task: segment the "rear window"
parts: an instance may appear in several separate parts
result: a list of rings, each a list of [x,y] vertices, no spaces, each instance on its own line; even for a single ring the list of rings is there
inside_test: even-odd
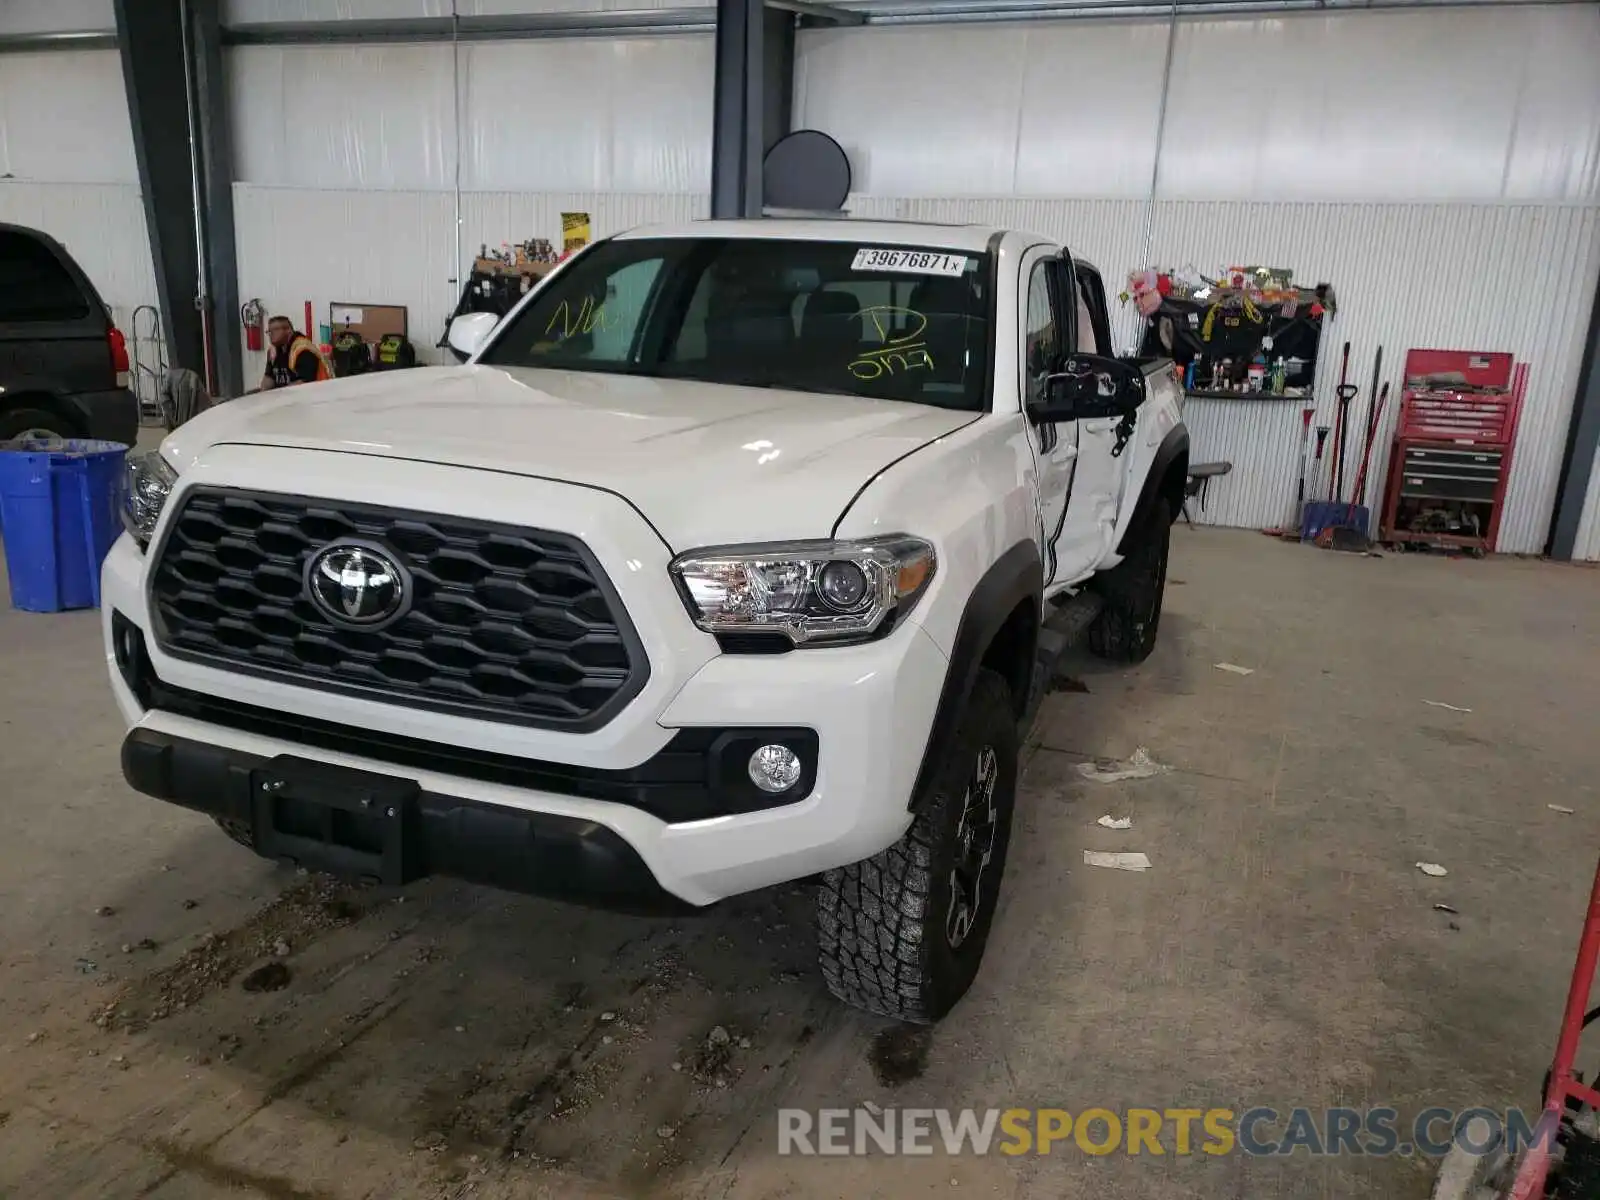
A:
[[[841,241],[706,238],[702,239],[621,239],[596,246],[559,275],[514,317],[479,361],[505,366],[543,367],[822,392],[978,411],[985,406],[991,312],[986,255],[931,247],[881,247]]]
[[[0,322],[44,322],[78,320],[91,314],[88,301],[63,265],[48,247],[30,235],[0,230]]]

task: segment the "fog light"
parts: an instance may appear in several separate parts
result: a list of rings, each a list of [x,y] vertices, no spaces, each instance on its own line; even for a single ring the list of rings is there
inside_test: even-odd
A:
[[[760,747],[751,755],[748,766],[748,774],[753,783],[765,793],[777,794],[790,788],[799,780],[802,772],[802,762],[798,755],[787,746],[780,744],[769,744]]]
[[[114,661],[123,680],[143,708],[149,708],[149,662],[145,650],[143,634],[137,626],[118,610],[113,609],[111,617],[111,638]]]

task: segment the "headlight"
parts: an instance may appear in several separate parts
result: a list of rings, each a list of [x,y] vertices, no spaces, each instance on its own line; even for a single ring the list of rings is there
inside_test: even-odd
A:
[[[698,627],[711,633],[772,632],[784,634],[796,646],[868,640],[908,613],[933,576],[937,562],[932,544],[918,538],[898,535],[861,542],[827,541],[710,549],[692,552],[675,559],[670,567]]]
[[[178,477],[176,471],[155,451],[127,458],[122,518],[124,526],[142,548],[148,546],[163,508]]]

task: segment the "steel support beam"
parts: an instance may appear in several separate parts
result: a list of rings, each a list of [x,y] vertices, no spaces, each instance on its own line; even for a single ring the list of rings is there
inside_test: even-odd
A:
[[[84,31],[44,32],[0,35],[0,53],[34,53],[54,51],[117,49],[117,41],[115,31]]]
[[[218,0],[114,0],[121,58],[169,364],[199,371],[214,394],[232,396],[243,390],[236,333],[237,286],[227,124],[221,60]]]
[[[920,24],[954,24],[1043,20],[1169,17],[1172,0],[961,0],[844,0],[850,11],[861,15],[869,25]],[[1546,0],[1178,0],[1180,16],[1217,17],[1248,15],[1282,15],[1305,12],[1501,7],[1542,3]],[[1550,0],[1557,4],[1590,3],[1594,0]]]
[[[230,45],[352,44],[509,40],[597,36],[631,36],[713,32],[717,10],[709,5],[674,8],[565,13],[558,12],[479,16],[317,20],[301,22],[265,22],[231,25],[224,30],[224,43]]]
[[[720,6],[704,4],[658,8],[566,13],[561,12],[423,17],[244,23],[225,28],[224,41],[228,45],[360,44],[450,41],[483,41],[602,36],[631,36],[713,32]],[[804,18],[808,25],[861,25],[867,19],[856,11],[815,0],[764,0],[765,6]]]
[[[761,169],[765,146],[766,100],[763,85],[765,70],[765,10],[761,0],[718,0],[716,25],[711,198],[711,215],[715,218],[755,217],[762,212]]]
[[[1589,485],[1600,460],[1600,285],[1597,284],[1569,427],[1547,553],[1552,558],[1566,560],[1573,559]]]
[[[779,140],[791,131],[793,106],[796,22],[792,13],[769,1],[763,14],[762,119],[762,157]]]
[[[183,34],[178,0],[114,0],[124,79],[168,360],[173,365],[201,370],[205,361],[200,316],[195,304],[198,269],[188,135],[189,106],[185,81]]]
[[[245,389],[243,356],[238,325],[240,308],[234,211],[232,199],[233,157],[218,0],[188,0],[192,16],[191,50],[195,61],[194,93],[198,118],[196,130],[201,156],[201,194],[208,275],[208,296],[216,395],[234,397]],[[317,330],[304,331],[315,339]]]
[[[764,0],[769,9],[783,10],[804,18],[817,25],[855,26],[864,24],[866,19],[863,13],[828,3],[820,3],[815,0]]]

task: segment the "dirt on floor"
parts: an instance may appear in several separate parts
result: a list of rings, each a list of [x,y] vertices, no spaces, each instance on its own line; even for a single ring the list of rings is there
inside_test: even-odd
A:
[[[1426,1106],[1531,1105],[1552,1043],[1600,836],[1593,715],[1600,707],[1600,573],[1534,562],[1344,557],[1234,532],[1179,530],[1158,653],[1132,671],[1073,657],[1032,734],[1002,903],[979,985],[948,1020],[932,1030],[898,1027],[838,1006],[815,976],[811,894],[803,885],[745,897],[696,917],[664,921],[605,914],[431,879],[400,892],[345,884],[256,860],[202,818],[132,794],[118,774],[119,725],[107,691],[95,613],[0,618],[0,1197],[171,1200],[245,1194],[277,1200],[651,1196],[723,1200],[790,1197],[1425,1197],[1433,1171],[1425,1157],[1247,1155],[1086,1153],[1068,1138],[1050,1154],[804,1157],[779,1154],[780,1108],[1230,1108],[1394,1105],[1406,1120]],[[1084,778],[1080,763],[1126,759],[1141,745],[1167,772],[1108,784]],[[1141,873],[1086,866],[1083,851],[1144,852],[1152,865]]]

